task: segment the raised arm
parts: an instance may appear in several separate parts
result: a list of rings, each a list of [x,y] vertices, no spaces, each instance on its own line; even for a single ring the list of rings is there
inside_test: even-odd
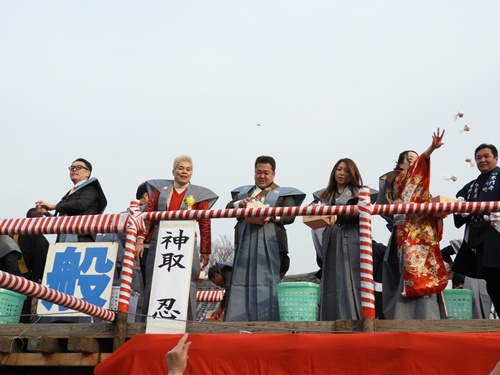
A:
[[[442,141],[445,133],[444,129],[440,134],[440,130],[441,129],[437,128],[437,132],[434,132],[432,138],[432,142],[428,149],[424,152],[425,154],[426,159],[429,159],[433,151],[441,147],[444,143]]]

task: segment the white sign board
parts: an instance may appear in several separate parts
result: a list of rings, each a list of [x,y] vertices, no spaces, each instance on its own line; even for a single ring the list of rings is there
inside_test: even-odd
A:
[[[146,329],[146,333],[185,333],[186,326],[193,257],[193,253],[195,246],[195,235],[196,221],[191,220],[173,221],[161,221],[159,227],[150,299]]]
[[[109,308],[109,304],[116,261],[118,246],[116,242],[111,243],[101,242],[97,243],[89,242],[79,242],[75,243],[56,243],[50,245],[43,277],[42,285],[73,296],[102,308]],[[38,314],[54,314],[58,317],[65,316],[87,316],[87,315],[55,304],[47,301],[39,300],[37,308]]]

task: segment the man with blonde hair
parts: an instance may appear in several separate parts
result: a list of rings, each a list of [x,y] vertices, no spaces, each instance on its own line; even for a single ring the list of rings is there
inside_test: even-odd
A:
[[[160,179],[146,181],[150,198],[143,212],[171,211],[193,209],[209,209],[219,197],[206,187],[190,184],[193,171],[192,158],[184,154],[174,159],[172,174],[174,180]],[[208,264],[211,252],[211,221],[207,218],[198,220],[200,236],[200,244],[199,251],[194,252],[192,267],[191,287],[189,300],[188,319],[193,321],[196,316],[196,289],[201,263],[203,268]],[[149,244],[149,250],[146,258],[145,277],[145,315],[149,306],[149,296],[152,286],[152,278],[155,262],[159,223],[146,219],[146,231],[138,234],[136,246],[136,258],[143,258],[145,244]]]

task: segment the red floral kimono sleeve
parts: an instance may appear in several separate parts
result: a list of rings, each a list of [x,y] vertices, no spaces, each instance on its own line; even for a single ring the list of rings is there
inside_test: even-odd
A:
[[[403,226],[396,227],[396,241],[398,252],[402,258],[404,278],[404,296],[421,296],[441,292],[447,285],[448,279],[439,244],[442,236],[442,230],[438,225],[438,218],[428,214],[406,214]],[[404,170],[396,177],[393,185],[395,196],[405,203],[430,203],[431,197],[429,190],[430,180],[430,160],[425,158],[425,154],[421,154],[411,166]]]

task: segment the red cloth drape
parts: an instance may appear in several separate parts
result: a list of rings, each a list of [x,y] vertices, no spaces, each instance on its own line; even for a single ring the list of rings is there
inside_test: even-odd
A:
[[[386,375],[416,374],[429,375],[488,375],[500,358],[500,333],[417,333],[392,332],[388,333],[316,334],[191,334],[187,340],[192,342],[186,375],[216,374],[253,375],[328,374],[351,375],[355,374]],[[166,353],[177,343],[181,335],[148,334],[135,336],[95,368],[95,375],[137,375],[141,374],[150,375],[168,374],[164,358]]]

